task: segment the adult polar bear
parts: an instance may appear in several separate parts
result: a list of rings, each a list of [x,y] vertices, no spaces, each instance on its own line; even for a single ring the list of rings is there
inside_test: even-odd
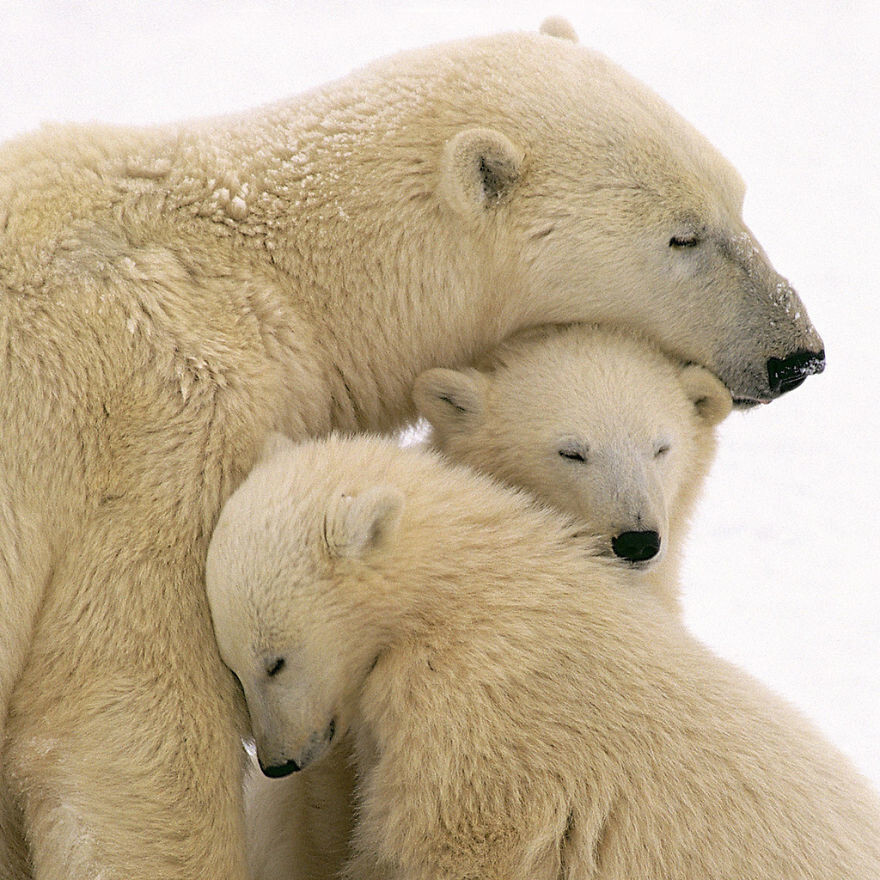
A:
[[[244,877],[239,738],[246,725],[240,694],[216,652],[203,586],[206,545],[221,504],[247,471],[269,428],[300,438],[331,430],[390,429],[407,415],[414,376],[434,365],[464,365],[518,329],[538,322],[607,321],[640,328],[673,355],[708,366],[743,403],[773,398],[822,367],[822,345],[794,291],[773,270],[741,220],[742,183],[722,157],[656,96],[607,60],[569,41],[539,34],[511,34],[450,44],[392,58],[298,99],[232,118],[152,130],[66,127],[43,130],[0,149],[0,570],[1,877]]]

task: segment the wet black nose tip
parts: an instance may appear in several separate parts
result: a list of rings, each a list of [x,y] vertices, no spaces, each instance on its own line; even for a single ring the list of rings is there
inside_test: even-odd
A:
[[[275,765],[264,765],[260,762],[260,767],[265,776],[272,778],[282,778],[300,770],[299,764],[293,760],[289,760],[283,764]]]
[[[777,395],[781,395],[801,385],[809,375],[820,373],[825,369],[825,351],[812,352],[802,350],[781,359],[772,357],[768,359],[767,364],[769,385],[772,392]]]
[[[656,556],[660,549],[661,541],[659,533],[655,531],[628,531],[620,534],[612,539],[612,549],[616,556],[631,562],[640,562],[648,560]]]

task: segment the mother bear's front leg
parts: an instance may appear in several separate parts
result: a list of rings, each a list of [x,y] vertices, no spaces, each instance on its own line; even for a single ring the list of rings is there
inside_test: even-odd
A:
[[[218,657],[202,585],[204,549],[200,540],[165,542],[151,517],[133,518],[129,502],[110,502],[81,530],[82,539],[56,570],[37,628],[28,664],[14,694],[9,718],[5,774],[21,812],[36,880],[91,878],[137,880],[144,878],[242,880],[246,877],[241,796],[245,715],[234,681]]]

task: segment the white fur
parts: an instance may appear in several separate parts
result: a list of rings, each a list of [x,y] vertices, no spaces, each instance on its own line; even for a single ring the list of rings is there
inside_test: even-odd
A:
[[[204,553],[220,505],[251,466],[260,442],[273,427],[299,439],[331,430],[393,429],[411,414],[411,383],[427,367],[467,365],[508,335],[533,323],[616,319],[641,328],[674,354],[713,369],[740,398],[769,399],[766,358],[822,346],[797,297],[771,267],[740,218],[743,184],[725,159],[654,94],[602,57],[568,40],[537,34],[515,34],[469,40],[396,56],[299,98],[235,116],[152,129],[51,126],[2,146],[0,156],[0,607],[5,633],[0,645],[0,877],[38,877],[244,877],[239,740],[247,730],[242,701],[217,655],[202,585]],[[58,828],[89,828],[89,846],[67,861]],[[699,248],[671,248],[671,236],[699,233]],[[52,823],[61,804],[71,822]]]
[[[512,486],[528,489],[537,497],[573,515],[601,540],[601,551],[615,559],[613,540],[625,532],[656,531],[660,538],[659,554],[642,563],[619,562],[632,568],[634,583],[644,583],[673,608],[678,608],[678,568],[687,522],[716,450],[715,426],[731,411],[731,395],[719,381],[701,366],[676,364],[639,335],[584,325],[530,331],[494,350],[480,370],[431,369],[418,378],[413,395],[418,411],[432,425],[428,442],[456,462],[467,464]]]
[[[388,441],[332,438],[270,452],[224,507],[208,553],[207,588],[221,654],[241,680],[256,729],[274,732],[256,745],[265,766],[322,760],[312,745],[334,723],[337,742],[353,750],[358,772],[356,835],[346,876],[363,880],[441,880],[461,877],[586,880],[749,878],[753,880],[872,880],[880,875],[880,803],[854,769],[797,714],[746,675],[703,649],[653,597],[629,593],[617,567],[594,554],[570,521],[491,481],[417,450],[400,450]],[[334,554],[325,536],[336,529],[352,535],[374,535],[355,556]],[[342,495],[367,498],[354,519],[339,510]],[[266,657],[284,657],[287,664],[278,675],[267,676]]]

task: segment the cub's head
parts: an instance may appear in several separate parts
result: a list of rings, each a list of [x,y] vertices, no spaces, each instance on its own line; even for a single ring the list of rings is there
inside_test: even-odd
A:
[[[700,363],[724,380],[740,407],[771,401],[825,367],[824,345],[795,289],[776,270],[743,219],[744,181],[722,154],[656,94],[598,53],[578,44],[571,26],[557,18],[544,23],[542,35],[508,34],[444,47],[442,101],[442,156],[439,166],[439,194],[457,221],[458,247],[476,246],[487,278],[504,279],[508,297],[520,290],[526,310],[518,327],[543,322],[604,322],[641,330],[682,361]],[[449,70],[464,71],[450,89]]]
[[[433,444],[451,458],[486,472],[513,486],[525,488],[548,503],[576,516],[601,538],[604,551],[628,566],[647,570],[666,554],[670,524],[685,517],[714,452],[714,428],[731,410],[731,396],[723,384],[703,367],[673,363],[642,337],[584,325],[545,329],[524,334],[496,350],[482,370],[431,369],[418,378],[413,394],[418,411],[431,424]]]
[[[374,663],[381,644],[384,622],[367,614],[361,591],[371,589],[372,570],[396,531],[403,499],[398,490],[378,485],[347,495],[314,475],[328,472],[311,448],[301,450],[281,435],[272,435],[257,466],[224,507],[212,537],[207,557],[206,586],[220,655],[241,683],[249,710],[260,765],[267,776],[285,776],[318,759],[348,728],[359,687]]]

